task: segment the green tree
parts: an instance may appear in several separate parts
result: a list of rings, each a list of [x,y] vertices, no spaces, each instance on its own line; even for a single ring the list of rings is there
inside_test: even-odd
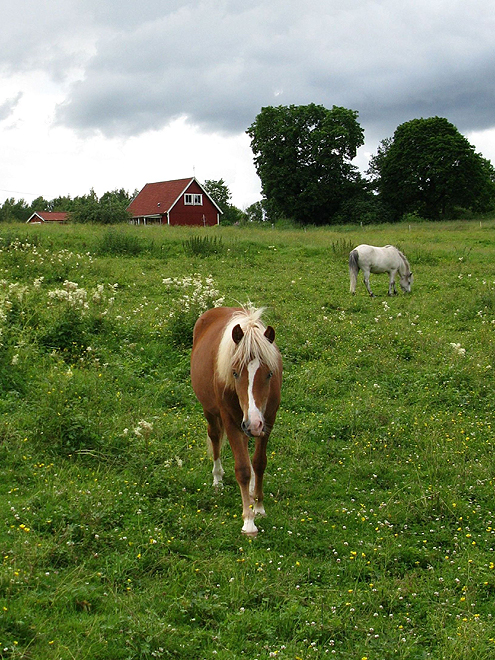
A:
[[[311,104],[303,106],[264,107],[246,132],[250,136],[256,169],[261,181],[263,194],[266,198],[266,207],[270,216],[284,215],[304,224],[325,224],[331,222],[343,201],[353,196],[357,188],[361,189],[361,178],[356,167],[351,164],[359,148],[364,142],[364,132],[357,120],[358,112],[335,106],[329,110],[320,105]]]
[[[260,223],[264,221],[265,215],[262,201],[257,201],[246,208],[246,220],[249,222],[256,222]]]
[[[393,138],[382,141],[375,156],[371,160],[368,173],[374,183],[383,203],[391,209],[395,220],[407,213],[414,213],[432,220],[452,217],[458,208],[480,211],[492,210],[495,200],[495,171],[489,162],[476,152],[467,139],[444,117],[411,120],[396,128]]]
[[[38,212],[50,211],[50,203],[41,196],[40,196],[33,200],[30,206],[31,213]]]
[[[70,219],[74,222],[80,223],[101,224],[115,224],[127,222],[130,216],[127,211],[127,207],[129,203],[129,196],[127,192],[122,189],[104,193],[99,200],[93,188],[88,195],[77,197],[73,200],[72,207],[70,211]]]
[[[100,211],[100,222],[104,224],[115,224],[128,222],[130,218],[130,213],[126,210],[130,202],[130,195],[123,188],[107,192],[103,194],[99,201]]]
[[[30,207],[24,199],[21,199],[17,201],[13,198],[7,198],[0,208],[0,222],[25,222],[30,216],[32,212]]]
[[[49,202],[49,207],[47,210],[55,212],[69,212],[73,209],[74,205],[74,200],[69,196],[60,196],[55,198]]]
[[[231,198],[231,193],[223,179],[218,180],[206,180],[202,186],[219,207],[222,211],[221,222],[224,225],[231,225],[241,221],[244,219],[244,213],[230,202]]]

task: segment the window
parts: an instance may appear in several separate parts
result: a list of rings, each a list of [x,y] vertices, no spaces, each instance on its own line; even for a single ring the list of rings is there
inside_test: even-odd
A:
[[[201,194],[185,194],[184,197],[184,201],[185,205],[203,205],[203,195]]]

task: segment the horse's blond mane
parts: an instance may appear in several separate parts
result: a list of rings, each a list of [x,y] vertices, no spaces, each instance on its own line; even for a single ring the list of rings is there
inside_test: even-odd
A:
[[[266,328],[260,320],[265,308],[242,307],[242,309],[234,313],[225,327],[220,342],[217,355],[216,370],[218,379],[227,386],[233,387],[234,380],[232,370],[236,369],[240,370],[252,360],[256,358],[268,366],[271,371],[276,372],[279,368],[279,352],[276,346],[268,341],[264,334]],[[232,338],[232,330],[238,323],[245,334],[242,339],[237,345]]]

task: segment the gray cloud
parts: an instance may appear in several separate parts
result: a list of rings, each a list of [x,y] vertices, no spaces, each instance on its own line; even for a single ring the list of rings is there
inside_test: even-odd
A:
[[[0,121],[4,120],[11,116],[20,100],[22,97],[22,92],[19,92],[15,97],[7,99],[2,103],[0,103]]]
[[[305,6],[297,0],[246,1],[234,0],[149,0],[144,8],[133,0],[108,1],[85,0],[47,0],[41,11],[24,22],[14,18],[15,29],[0,39],[0,66],[9,70],[41,68],[60,78],[80,68],[81,74],[57,109],[56,122],[80,132],[127,137],[163,127],[179,115],[208,131],[235,133],[244,131],[264,105],[320,103],[326,106],[341,105],[358,111],[367,137],[376,140],[391,135],[398,124],[415,117],[437,115],[448,117],[463,132],[495,126],[495,43],[493,39],[495,16],[491,4],[483,0],[440,2],[425,0],[398,3],[394,0],[316,0]]]

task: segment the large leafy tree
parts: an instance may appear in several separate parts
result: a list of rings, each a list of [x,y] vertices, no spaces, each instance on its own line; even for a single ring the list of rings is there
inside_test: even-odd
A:
[[[495,171],[489,162],[476,152],[467,139],[445,118],[434,117],[410,120],[396,129],[393,137],[382,141],[375,156],[371,160],[369,172],[383,201],[392,211],[396,220],[406,213],[415,213],[429,219],[450,218],[457,208],[485,211],[493,208],[495,197]]]
[[[364,143],[364,132],[357,120],[358,112],[341,107],[334,106],[329,110],[320,105],[312,104],[301,106],[264,107],[246,132],[250,136],[256,169],[261,181],[263,193],[267,202],[267,208],[277,215],[283,215],[305,224],[323,224],[330,223],[344,200],[354,194],[355,189],[361,187],[361,178],[356,167],[351,164],[359,147]]]

